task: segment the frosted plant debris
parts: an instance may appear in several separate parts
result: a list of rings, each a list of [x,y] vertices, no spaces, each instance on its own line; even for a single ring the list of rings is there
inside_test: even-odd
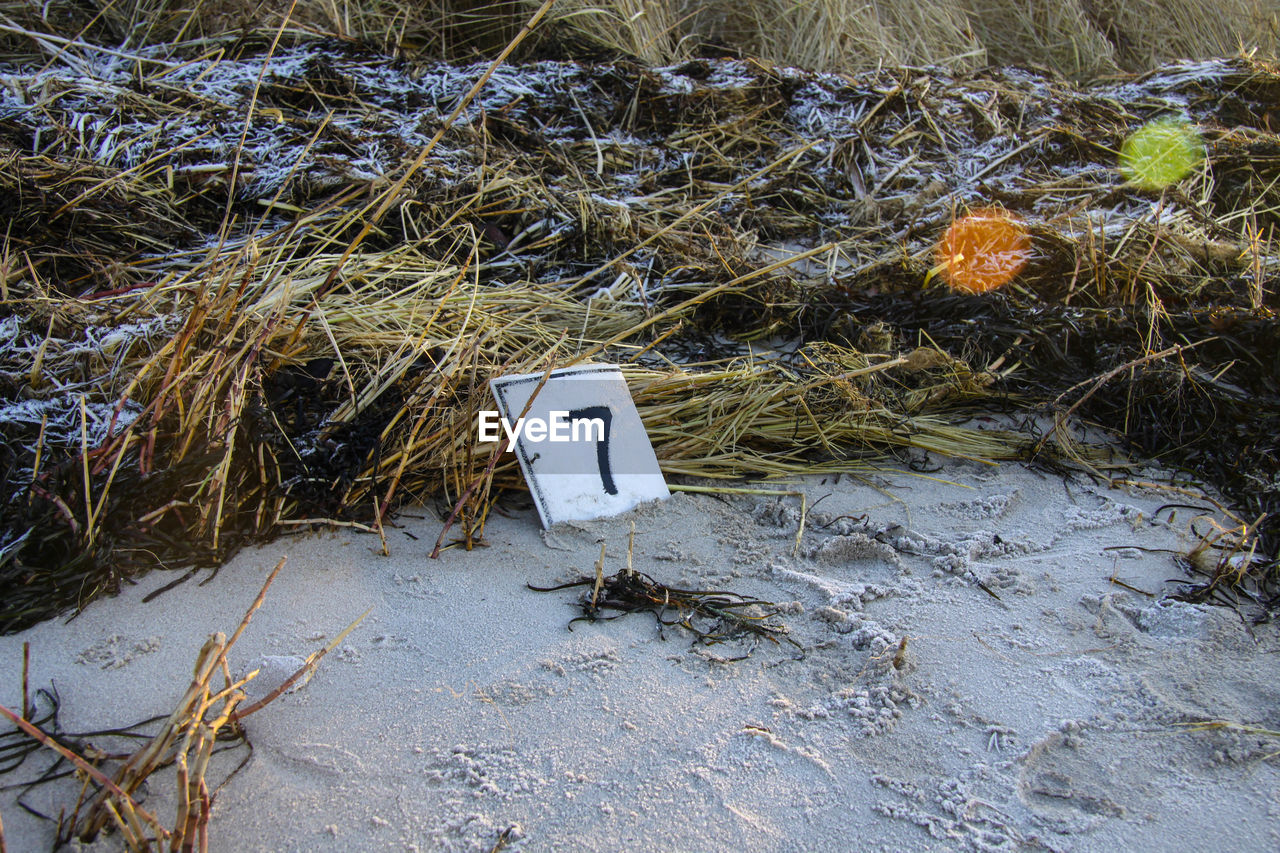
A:
[[[961,407],[1055,401],[1068,408],[1099,375],[1183,341],[1197,346],[1105,381],[1078,412],[1125,431],[1142,451],[1224,461],[1220,446],[1193,430],[1254,399],[1267,419],[1273,393],[1241,370],[1274,347],[1273,226],[1280,155],[1264,116],[1280,92],[1274,72],[1244,59],[1177,68],[1085,90],[1022,68],[966,73],[891,68],[847,77],[717,58],[652,69],[632,62],[534,62],[501,66],[394,197],[386,197],[485,67],[399,61],[345,45],[312,41],[283,47],[267,61],[259,46],[211,56],[97,54],[0,68],[0,199],[16,199],[7,251],[36,265],[7,282],[21,323],[6,320],[0,405],[17,407],[8,429],[23,429],[8,488],[28,489],[38,429],[28,409],[43,405],[63,433],[82,393],[95,421],[119,408],[116,432],[91,449],[90,494],[119,471],[101,515],[140,572],[139,553],[212,561],[298,517],[370,523],[406,497],[455,493],[485,470],[458,430],[486,378],[497,369],[544,370],[534,358],[586,353],[638,357],[637,392],[669,472],[737,476],[853,465],[871,453],[956,452],[987,458],[1051,452],[1042,437],[958,428],[947,420]],[[1024,221],[1034,249],[1026,268],[999,293],[978,298],[945,292],[930,275],[937,240],[967,208],[1002,206]],[[39,528],[5,555],[52,578],[67,561],[112,561],[112,552],[82,553],[67,519],[87,519],[79,437],[62,435],[61,452],[47,458],[51,491],[3,520],[10,543]],[[1159,197],[1123,186],[1114,157],[1127,133],[1174,106],[1200,127],[1211,147],[1205,169]],[[718,446],[703,427],[672,433],[664,424],[705,423],[707,399],[775,412]],[[1244,432],[1223,445],[1266,484],[1266,450]],[[820,436],[796,418],[798,393],[810,411],[838,413]],[[1276,498],[1256,485],[1236,491],[1255,517]],[[344,261],[344,250],[384,199],[387,213]],[[1254,484],[1224,462],[1218,480]],[[42,349],[44,384],[26,382]],[[496,467],[492,482],[513,486],[512,472]],[[759,358],[757,342],[791,342]]]

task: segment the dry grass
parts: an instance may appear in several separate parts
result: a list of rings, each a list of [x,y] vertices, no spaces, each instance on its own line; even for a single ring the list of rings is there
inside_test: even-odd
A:
[[[1224,56],[1255,49],[1273,57],[1280,45],[1280,14],[1257,0],[1175,0],[1056,0],[1044,4],[1008,0],[890,0],[756,0],[746,3],[635,2],[575,3],[559,6],[553,15],[558,24],[589,43],[660,65],[681,61],[700,44],[720,45],[771,63],[838,72],[851,72],[889,65],[942,66],[954,69],[975,68],[988,62],[1034,64],[1078,80],[1123,70],[1140,71],[1170,60]]]
[[[11,223],[0,247],[0,296],[6,303],[5,400],[24,409],[11,428],[4,543],[6,629],[112,590],[129,573],[167,562],[219,563],[241,545],[307,519],[328,518],[377,530],[404,499],[457,504],[468,542],[478,535],[495,487],[520,483],[513,465],[470,440],[488,377],[594,358],[623,362],[667,473],[722,477],[849,469],[871,454],[917,452],[1000,460],[1056,450],[1035,436],[956,427],[963,413],[1053,399],[1109,375],[1098,391],[1059,400],[1159,453],[1209,452],[1194,424],[1239,406],[1245,358],[1267,358],[1280,201],[1280,154],[1268,110],[1280,92],[1273,66],[1242,60],[1132,80],[1125,89],[1080,90],[1018,71],[960,75],[889,68],[847,79],[751,63],[691,62],[675,72],[628,63],[541,65],[520,72],[390,64],[355,46],[314,41],[311,31],[335,32],[402,53],[416,28],[440,37],[420,52],[463,50],[459,40],[530,35],[492,10],[330,6],[266,10],[242,41],[191,28],[235,7],[108,7],[92,22],[69,7],[10,7],[3,30],[15,45],[14,106],[0,123],[0,186]],[[791,8],[639,5],[549,6],[555,18],[520,47],[546,54],[562,33],[653,62],[686,56],[705,32],[749,31],[812,50],[802,61],[841,68],[840,54],[978,61],[959,6],[844,7],[817,3]],[[935,241],[955,217],[994,194],[1029,224],[1034,261],[1002,295],[984,300],[940,291],[929,275]],[[1211,154],[1203,169],[1156,199],[1120,185],[1113,159],[1126,133],[1177,101],[1201,124]],[[810,340],[798,353],[752,358],[727,341]],[[1028,25],[1064,51],[1071,16]],[[115,47],[67,47],[80,30]],[[141,40],[188,38],[148,51]],[[1255,459],[1245,435],[1236,456]],[[1272,505],[1265,487],[1252,510]]]
[[[1280,42],[1280,13],[1274,5],[1256,0],[1123,0],[1113,3],[1083,3],[1090,22],[1114,48],[1118,64],[1126,70],[1140,70],[1170,59],[1197,59],[1258,49],[1264,56],[1275,56]]]
[[[63,760],[71,765],[82,788],[69,814],[64,810],[59,816],[55,847],[77,840],[91,843],[107,828],[117,829],[129,851],[208,851],[208,824],[218,786],[211,788],[206,778],[219,741],[244,740],[240,721],[265,707],[295,683],[308,677],[325,655],[343,641],[365,616],[359,617],[318,652],[312,654],[297,672],[251,706],[239,707],[246,697],[243,689],[257,674],[256,670],[239,679],[233,679],[227,656],[262,604],[273,581],[286,562],[283,558],[267,576],[260,592],[229,639],[222,631],[211,635],[197,655],[189,684],[172,712],[162,719],[159,729],[134,751],[116,757],[103,747],[104,741],[79,743],[82,737],[58,731],[56,713],[43,722],[53,730],[47,733],[34,721],[35,709],[28,701],[25,661],[23,675],[23,706],[20,714],[0,705],[0,712],[23,733],[58,755],[58,763],[24,788],[28,789],[58,777],[56,772]],[[171,828],[139,803],[139,792],[160,771],[173,766],[177,788],[175,820]],[[101,738],[136,734],[128,727],[96,734]]]
[[[653,3],[646,0],[615,0],[609,3],[592,3],[581,0],[566,0],[557,3],[552,14],[555,24],[591,42],[652,65],[670,64],[687,58],[690,53],[692,32],[687,28],[695,11],[665,0]]]
[[[711,7],[719,10],[718,19],[706,35],[772,63],[836,72],[883,66],[936,64],[971,68],[981,63],[983,52],[968,33],[964,13],[953,3],[904,2],[889,4],[851,3],[844,0],[763,0],[748,4],[720,3]]]
[[[1028,3],[1017,0],[965,0],[974,34],[986,50],[989,61],[995,64],[1025,63],[1054,69],[1072,78],[1086,78],[1114,72],[1117,68],[1115,47],[1090,19],[1085,7],[1095,5],[1073,0],[1049,3]]]
[[[673,64],[711,48],[755,56],[770,63],[848,73],[888,65],[976,67],[987,62],[1035,64],[1077,79],[1123,71],[1140,71],[1169,60],[1225,56],[1253,49],[1274,57],[1280,42],[1280,13],[1259,0],[1056,0],[1046,3],[988,0],[758,0],[747,3],[619,0],[559,0],[551,14],[549,27],[529,44],[525,54],[581,56],[583,50],[623,55],[654,65]],[[172,4],[151,0],[126,0],[95,6],[61,0],[48,4],[0,2],[0,41],[11,55],[36,49],[47,58],[65,48],[65,39],[81,36],[95,43],[131,49],[153,44],[227,43],[234,39],[270,38],[285,19],[285,44],[322,36],[425,59],[459,60],[493,56],[508,43],[538,4],[529,0],[375,0],[318,2],[218,0]]]

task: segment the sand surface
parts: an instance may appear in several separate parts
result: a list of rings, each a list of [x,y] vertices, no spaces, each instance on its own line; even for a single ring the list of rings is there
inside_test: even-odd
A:
[[[1155,510],[1178,496],[1158,491],[1113,490],[1087,479],[960,461],[925,479],[887,471],[873,479],[807,480],[801,485],[814,504],[797,556],[791,554],[800,514],[796,498],[683,494],[614,519],[541,530],[532,507],[492,517],[485,548],[427,559],[440,526],[430,509],[405,514],[390,535],[391,557],[380,555],[377,538],[346,529],[290,538],[242,554],[203,586],[191,581],[145,604],[141,598],[174,577],[156,572],[115,599],[97,601],[69,625],[57,620],[0,640],[0,702],[18,707],[22,641],[32,643],[31,688],[56,685],[68,731],[123,725],[171,710],[209,633],[232,630],[280,555],[290,559],[231,659],[233,668],[261,667],[263,683],[280,677],[372,605],[372,614],[323,662],[311,681],[246,721],[253,758],[216,797],[211,850],[492,850],[502,837],[507,849],[1212,850],[1277,849],[1280,838],[1280,742],[1236,731],[1190,732],[1178,724],[1215,718],[1280,730],[1280,643],[1275,626],[1248,626],[1233,611],[1161,599],[1185,575],[1168,549],[1185,548],[1191,510]],[[567,629],[580,591],[533,593],[523,585],[560,583],[590,572],[605,539],[608,574],[623,567],[630,520],[636,523],[635,567],[672,586],[733,589],[784,605],[783,620],[805,653],[788,646],[746,644],[691,645],[691,635],[641,614]],[[10,790],[0,804],[10,851],[48,849],[53,829],[19,809]],[[149,785],[146,806],[169,821],[173,813],[173,775],[161,772]],[[74,801],[74,785],[59,782],[25,794],[29,805],[51,811]],[[0,783],[30,778],[42,765],[33,759]],[[225,757],[209,778],[218,782],[239,752]]]

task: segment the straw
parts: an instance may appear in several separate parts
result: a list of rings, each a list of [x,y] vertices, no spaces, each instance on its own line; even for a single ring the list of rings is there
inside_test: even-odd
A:
[[[9,502],[0,511],[0,630],[13,630],[111,593],[128,577],[153,568],[216,567],[246,544],[315,523],[378,533],[405,502],[441,501],[468,548],[483,540],[486,515],[503,489],[524,487],[512,455],[475,440],[474,425],[492,377],[594,360],[620,363],[666,476],[731,479],[858,471],[887,458],[920,469],[934,456],[1108,469],[1142,456],[1199,473],[1222,491],[1255,538],[1256,614],[1272,605],[1280,534],[1274,453],[1260,438],[1277,429],[1274,226],[1280,221],[1280,156],[1272,117],[1279,72],[1259,56],[1184,65],[1086,87],[1020,70],[956,71],[882,67],[842,78],[755,61],[692,58],[710,18],[691,9],[543,4],[483,12],[432,31],[417,11],[353,13],[338,41],[319,39],[329,13],[295,7],[291,17],[253,18],[245,42],[218,39],[193,9],[177,5],[100,51],[92,40],[141,21],[133,5],[90,12],[64,32],[28,16],[3,25],[15,48],[6,119],[26,141],[0,157],[0,195],[16,200],[0,261],[10,311],[0,337],[0,370],[30,381],[6,392]],[[979,295],[949,290],[934,251],[957,217],[997,204],[1019,221],[1031,250],[1024,269],[997,292]],[[1131,132],[1173,110],[1200,130],[1207,156],[1196,171],[1161,192],[1125,185],[1115,159]],[[866,18],[866,37],[971,66],[973,42],[949,3],[929,30],[919,5],[903,3]],[[629,53],[691,57],[679,67],[651,67],[628,61],[507,63],[607,23]],[[405,40],[474,45],[504,36],[478,64],[383,63],[346,42],[359,32],[397,51]],[[1110,429],[1114,442],[1082,444],[1066,415]],[[839,4],[814,7],[813,28],[837,27]],[[724,24],[748,32],[763,4]],[[1010,415],[1019,428],[983,429],[992,415]],[[1066,33],[1070,15],[1041,31]]]

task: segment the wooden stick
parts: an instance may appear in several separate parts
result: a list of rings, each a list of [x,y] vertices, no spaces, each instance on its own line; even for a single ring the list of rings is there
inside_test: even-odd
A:
[[[87,407],[85,395],[80,394],[80,426],[82,474],[84,482],[84,489],[86,521],[86,533],[88,541],[88,550],[92,550],[95,538],[94,531],[94,513],[91,495],[91,483],[89,467],[87,440]]]
[[[280,559],[265,581],[258,595],[246,613],[237,629],[224,647],[220,656],[220,660],[225,661],[227,651],[233,646],[247,627],[253,615],[260,607],[270,586],[287,561],[287,556]]]
[[[631,576],[634,574],[633,563],[633,552],[635,536],[635,522],[631,520],[628,542],[626,569],[627,576]]]
[[[598,596],[603,584],[603,569],[606,553],[606,543],[602,541],[600,556],[595,565],[595,580],[591,602],[591,606],[594,610],[597,605]]]

